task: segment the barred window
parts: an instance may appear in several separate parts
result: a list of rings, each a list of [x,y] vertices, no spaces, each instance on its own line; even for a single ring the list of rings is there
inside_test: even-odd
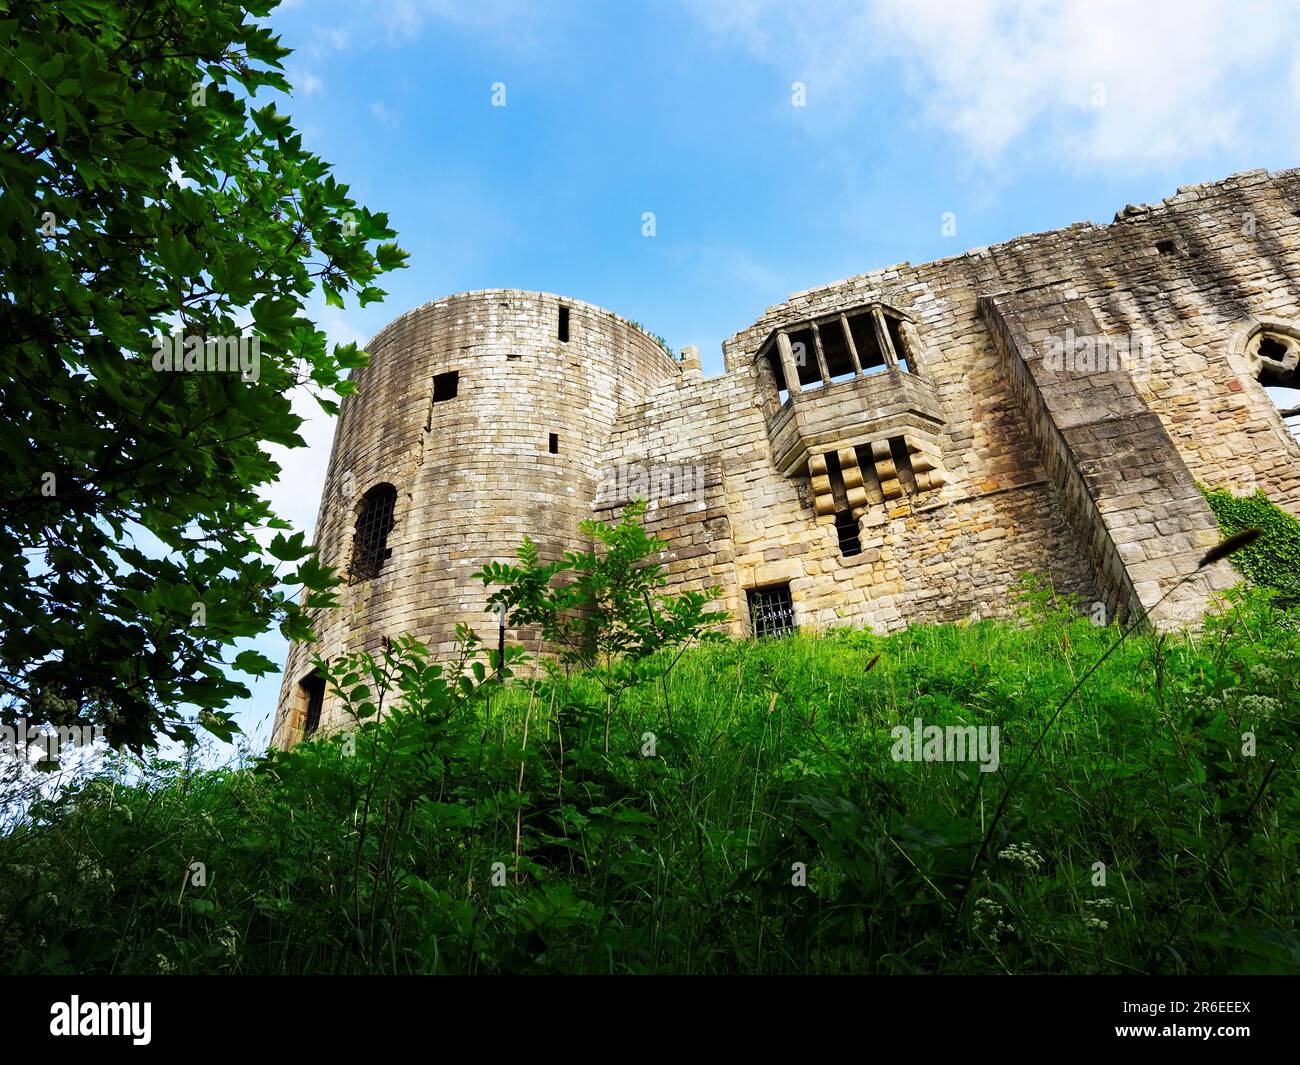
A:
[[[303,728],[303,739],[309,738],[319,727],[326,686],[325,678],[315,671],[300,682],[300,689],[306,704]]]
[[[756,638],[787,636],[794,632],[794,615],[791,595],[788,584],[783,584],[748,590],[747,594],[751,625],[751,634]]]
[[[380,484],[371,488],[363,498],[356,521],[350,573],[352,583],[366,581],[377,575],[385,562],[392,555],[387,543],[388,537],[395,523],[394,517],[397,494],[392,484]]]

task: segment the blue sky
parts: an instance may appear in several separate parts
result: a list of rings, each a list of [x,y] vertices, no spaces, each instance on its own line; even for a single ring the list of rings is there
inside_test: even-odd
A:
[[[674,346],[699,345],[707,373],[721,372],[721,342],[789,293],[905,260],[918,263],[1081,220],[1108,221],[1124,204],[1157,201],[1183,186],[1254,168],[1280,169],[1300,164],[1300,55],[1293,47],[1296,3],[1074,1],[1020,6],[983,0],[780,4],[757,0],[592,3],[501,0],[289,0],[269,20],[293,54],[287,64],[296,95],[283,103],[306,141],[369,208],[389,212],[411,267],[387,280],[388,300],[363,310],[315,308],[334,339],[365,341],[395,315],[443,294],[492,286],[555,291],[598,304],[640,322]],[[311,533],[333,426],[317,415],[304,430],[308,450],[276,454],[286,471],[271,496],[283,515]],[[279,678],[265,678],[239,716],[244,727],[264,737]],[[283,662],[284,642],[268,637],[257,646]],[[495,83],[505,84],[505,107],[491,105]],[[655,236],[642,236],[644,213],[655,215]],[[805,85],[806,106],[794,106],[795,82]],[[945,213],[956,216],[955,235],[942,232]]]

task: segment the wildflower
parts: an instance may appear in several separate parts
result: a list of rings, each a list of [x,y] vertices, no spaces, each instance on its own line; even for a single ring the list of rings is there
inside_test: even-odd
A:
[[[1001,905],[989,898],[978,898],[974,905],[974,922],[976,929],[994,944],[998,944],[1003,934],[1014,934],[1015,928],[1004,920],[1005,910]]]
[[[1109,922],[1102,914],[1109,916],[1115,908],[1114,899],[1107,897],[1100,897],[1093,899],[1084,900],[1085,912],[1083,919],[1085,929],[1092,931],[1106,931],[1109,927]]]
[[[1241,710],[1244,715],[1249,715],[1265,720],[1271,717],[1280,706],[1279,702],[1272,697],[1260,695],[1246,695],[1241,698],[1240,705]]]
[[[76,867],[77,876],[85,883],[96,884],[102,882],[111,889],[113,883],[111,871],[99,865],[87,857],[83,856],[77,860]]]
[[[1255,664],[1250,669],[1250,673],[1252,680],[1258,684],[1265,685],[1276,683],[1277,679],[1277,674],[1267,666],[1262,664]]]
[[[1014,843],[1001,850],[998,854],[999,859],[1020,867],[1025,873],[1038,873],[1043,866],[1044,861],[1040,853],[1034,848],[1026,844]]]

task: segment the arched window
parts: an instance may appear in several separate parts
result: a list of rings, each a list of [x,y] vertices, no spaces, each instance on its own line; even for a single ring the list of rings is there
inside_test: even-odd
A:
[[[1257,378],[1275,404],[1291,432],[1300,438],[1300,336],[1293,329],[1273,328],[1265,326],[1251,337],[1247,347]]]
[[[313,672],[301,680],[299,686],[303,714],[302,719],[303,739],[310,738],[319,727],[326,689],[326,679],[320,672],[313,670]]]
[[[392,554],[386,542],[395,522],[396,489],[390,484],[381,483],[369,489],[363,498],[356,519],[350,574],[351,583],[356,583],[371,579],[379,573],[384,563]]]

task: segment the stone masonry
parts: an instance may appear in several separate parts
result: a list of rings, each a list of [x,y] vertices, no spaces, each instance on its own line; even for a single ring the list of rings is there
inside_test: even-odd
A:
[[[705,379],[695,348],[675,357],[635,324],[594,306],[554,295],[494,289],[442,298],[397,318],[370,343],[371,360],[342,406],[316,530],[322,559],[345,575],[339,608],[316,615],[317,644],[290,648],[272,742],[287,747],[313,728],[337,726],[330,697],[313,686],[312,653],[331,658],[409,632],[440,653],[452,649],[458,622],[496,639],[483,585],[469,576],[489,560],[511,560],[526,533],[548,558],[582,542],[582,518],[614,519],[632,497],[648,499],[647,525],[669,544],[663,556],[675,590],[718,585],[736,635],[853,624],[888,631],[911,623],[1007,615],[1022,575],[1031,571],[1119,617],[1143,613],[1161,627],[1192,622],[1236,576],[1224,562],[1179,585],[1219,534],[1198,485],[1255,491],[1300,516],[1300,448],[1264,386],[1300,386],[1300,171],[1257,171],[1182,190],[1158,205],[1124,208],[1110,225],[1082,223],[915,267],[905,263],[797,294],[724,343],[725,373]],[[537,648],[536,634],[509,630],[507,638]]]

